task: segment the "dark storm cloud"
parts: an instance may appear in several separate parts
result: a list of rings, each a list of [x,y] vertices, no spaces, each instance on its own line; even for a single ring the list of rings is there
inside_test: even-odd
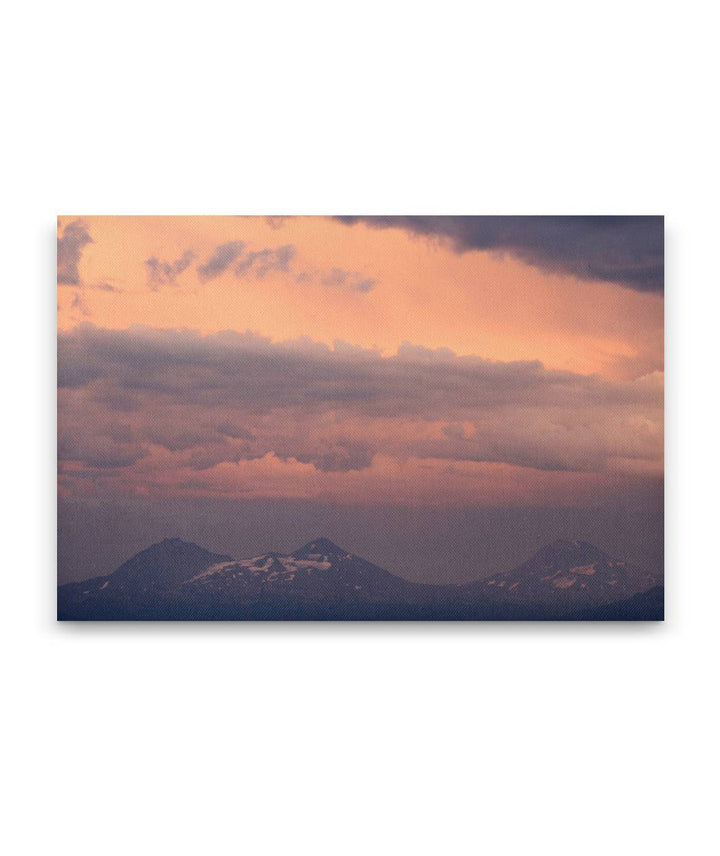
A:
[[[228,269],[244,250],[245,244],[243,241],[231,241],[219,245],[205,263],[196,267],[201,278],[207,280],[218,276]]]
[[[664,247],[663,218],[659,216],[546,216],[345,216],[336,218],[350,226],[361,221],[374,228],[400,228],[417,234],[448,239],[456,253],[471,250],[491,250],[504,251],[543,270],[570,274],[580,278],[607,281],[640,291],[662,292],[664,279]]]
[[[327,472],[368,468],[376,454],[477,462],[502,462],[539,469],[562,470],[602,469],[608,459],[655,460],[661,454],[662,382],[657,376],[624,383],[543,368],[539,362],[498,362],[405,344],[393,357],[339,343],[333,348],[304,339],[279,345],[255,334],[229,332],[204,336],[188,331],[165,331],[139,327],[126,331],[109,331],[87,325],[59,334],[58,379],[63,431],[91,440],[115,422],[126,423],[133,412],[135,444],[154,444],[178,455],[177,464],[197,470],[272,453],[282,459],[293,458]]]
[[[77,285],[80,281],[78,266],[84,246],[93,241],[83,220],[77,219],[72,221],[65,226],[61,237],[57,241],[57,278],[58,284]]]
[[[152,290],[157,290],[160,285],[174,283],[176,277],[187,269],[195,257],[195,253],[191,250],[187,250],[181,257],[171,262],[152,257],[145,261],[148,273],[148,284]]]

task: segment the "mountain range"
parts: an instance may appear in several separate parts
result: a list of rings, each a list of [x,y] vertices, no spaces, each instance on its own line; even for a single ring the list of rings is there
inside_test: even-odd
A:
[[[271,552],[242,560],[215,553],[175,537],[153,545],[126,561],[114,573],[58,587],[58,619],[63,620],[663,620],[664,600],[660,576],[649,575],[583,541],[558,540],[546,546],[514,570],[466,584],[429,584],[406,581],[321,537],[288,554]]]

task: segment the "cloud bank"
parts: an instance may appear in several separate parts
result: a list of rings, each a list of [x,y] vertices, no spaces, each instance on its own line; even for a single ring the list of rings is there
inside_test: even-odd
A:
[[[293,491],[292,478],[300,479],[304,490],[324,490],[323,474],[340,477],[375,472],[401,494],[409,471],[424,479],[423,467],[453,483],[487,476],[489,465],[542,471],[555,479],[573,473],[659,474],[662,467],[662,375],[622,383],[544,368],[539,362],[498,362],[405,344],[392,356],[338,342],[332,348],[306,339],[277,344],[256,334],[229,332],[203,336],[193,332],[138,327],[117,332],[85,325],[60,335],[58,364],[60,457],[66,486],[77,485],[95,467],[106,475],[139,465],[145,474],[125,474],[128,479],[149,479],[197,489],[220,484],[228,491],[260,490]]]
[[[457,253],[475,250],[494,250],[509,253],[527,263],[546,271],[569,274],[582,279],[607,281],[640,291],[662,292],[664,285],[664,241],[663,218],[659,216],[422,216],[343,216],[336,219],[350,226],[361,222],[373,228],[399,228],[416,234],[448,240]]]

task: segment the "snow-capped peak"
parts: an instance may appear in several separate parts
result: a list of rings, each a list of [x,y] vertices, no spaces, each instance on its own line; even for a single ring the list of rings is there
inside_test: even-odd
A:
[[[349,555],[346,551],[326,538],[320,537],[306,544],[301,548],[292,553],[293,557],[320,560],[322,557],[335,558],[345,557]]]

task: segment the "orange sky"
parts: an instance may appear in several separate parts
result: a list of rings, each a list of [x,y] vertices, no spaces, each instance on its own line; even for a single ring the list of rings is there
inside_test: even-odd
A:
[[[541,360],[546,366],[584,373],[598,372],[609,378],[634,378],[663,367],[663,299],[659,295],[542,272],[507,255],[475,251],[459,254],[439,241],[416,237],[398,229],[379,231],[360,224],[351,228],[323,217],[291,218],[275,229],[262,217],[83,217],[94,242],[85,246],[79,266],[83,285],[59,288],[59,327],[66,330],[88,319],[98,326],[122,329],[136,323],[213,332],[227,329],[256,331],[277,341],[304,336],[330,344],[336,339],[393,353],[403,341],[501,360]],[[251,252],[291,244],[297,249],[290,271],[238,278],[230,269],[214,279],[202,283],[195,268],[223,242],[241,240]],[[190,250],[196,255],[193,263],[171,284],[150,292],[145,260],[153,257],[172,262]],[[377,281],[367,294],[320,282],[336,267]],[[311,281],[297,282],[300,274],[310,275]],[[117,291],[99,290],[104,283]],[[59,218],[61,227],[73,218]]]
[[[125,402],[120,373],[59,391],[60,492],[69,497],[194,495],[303,497],[345,501],[427,503],[592,503],[602,491],[623,490],[628,478],[656,477],[662,473],[663,296],[541,270],[507,254],[473,250],[460,253],[445,240],[414,236],[399,228],[377,229],[320,218],[208,217],[82,217],[90,239],[77,254],[77,282],[58,286],[58,327],[70,344],[86,341],[85,324],[107,331],[127,331],[138,323],[162,332],[185,329],[203,334],[220,371],[222,342],[207,334],[251,331],[276,343],[303,338],[331,346],[322,366],[342,386],[343,376],[331,351],[336,340],[379,352],[390,361],[403,343],[496,361],[540,361],[547,371],[573,372],[577,379],[542,375],[532,368],[512,369],[540,389],[538,400],[496,400],[503,390],[480,394],[475,410],[452,391],[463,382],[464,363],[435,357],[426,377],[431,388],[439,371],[457,373],[428,400],[447,402],[447,413],[373,413],[352,408],[353,389],[345,386],[339,403],[327,402],[309,380],[318,404],[292,408],[270,401],[265,412],[249,412],[241,391],[230,385],[225,399],[204,403],[191,365],[167,370],[188,373],[188,393],[160,391]],[[202,277],[202,266],[227,242],[243,242],[242,258],[257,259],[239,276],[234,263],[216,277]],[[184,258],[174,273],[153,281],[147,259],[169,267]],[[423,366],[421,351],[402,356],[410,375]],[[370,364],[372,383],[386,383],[378,356]],[[283,263],[272,254],[280,246],[293,248]],[[58,235],[78,218],[60,217]],[[181,340],[167,339],[163,348],[184,348]],[[227,424],[241,426],[238,434],[216,427]],[[262,271],[266,259],[276,260],[273,269]]]

